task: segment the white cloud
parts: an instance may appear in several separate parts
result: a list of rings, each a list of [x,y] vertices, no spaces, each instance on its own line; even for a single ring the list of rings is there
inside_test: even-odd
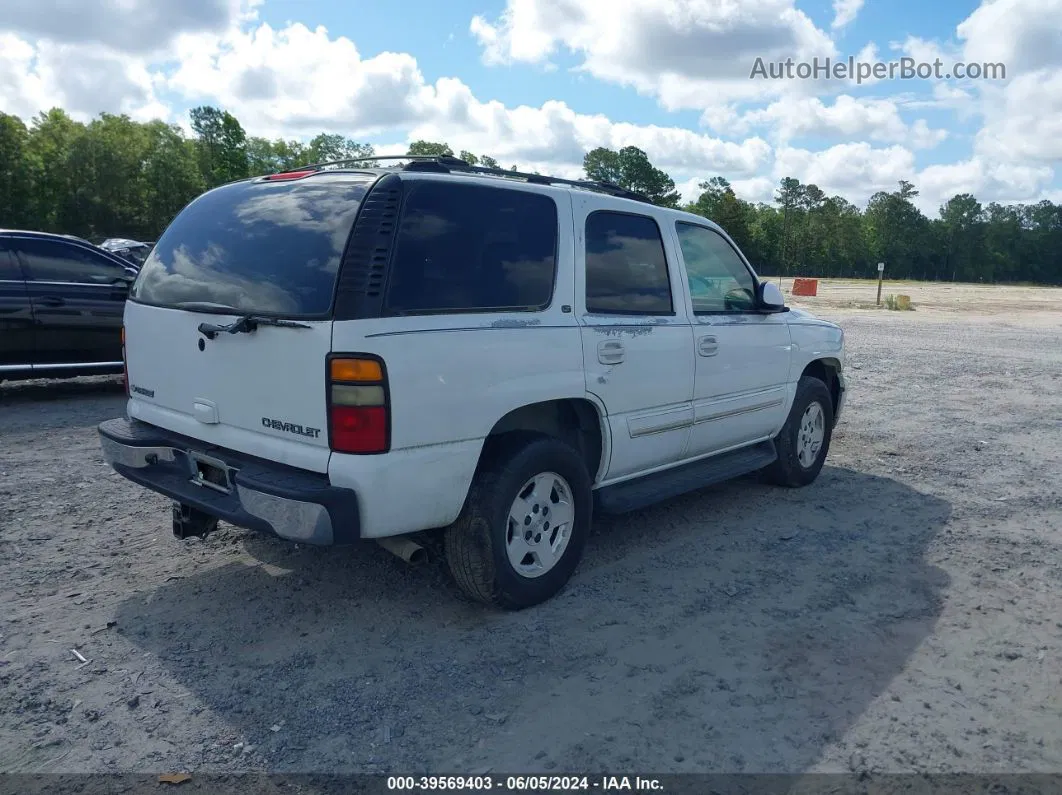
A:
[[[968,160],[951,164],[929,166],[918,174],[916,185],[921,195],[914,201],[929,217],[938,217],[940,206],[953,196],[960,193],[972,193],[984,206],[991,202],[1010,203],[1025,201],[1042,193],[1053,176],[1053,170],[1045,166],[1012,166],[975,157]]]
[[[482,46],[486,63],[546,63],[561,47],[582,57],[581,69],[597,78],[629,87],[658,98],[667,109],[698,108],[721,101],[775,95],[802,90],[801,81],[750,80],[755,59],[809,61],[814,57],[837,57],[834,42],[789,0],[748,0],[740,3],[715,0],[613,0],[604,7],[598,0],[508,0],[505,10],[493,23],[480,16],[473,18],[469,29]]]
[[[898,105],[890,99],[863,99],[841,94],[830,105],[817,98],[805,97],[784,97],[764,108],[739,114],[731,107],[713,108],[702,115],[702,123],[711,129],[747,134],[752,129],[767,127],[773,130],[773,139],[778,143],[784,144],[799,136],[840,137],[852,140],[867,139],[880,142],[904,143],[915,148],[931,148],[945,140],[948,132],[942,129],[930,129],[925,120],[919,119],[909,126],[902,118]]]
[[[737,197],[746,201],[754,203],[762,202],[771,203],[777,188],[777,182],[769,177],[760,176],[746,179],[729,180],[732,189]],[[676,186],[680,193],[684,202],[691,202],[696,200],[701,193],[700,184],[716,174],[712,174],[708,176],[698,176],[678,182]]]
[[[776,180],[789,176],[817,185],[828,194],[841,194],[854,203],[863,203],[875,192],[882,190],[894,190],[900,179],[911,179],[916,170],[914,152],[902,146],[876,148],[865,142],[840,144],[825,150],[817,151],[787,147],[777,150],[773,173]]]
[[[254,9],[263,0],[96,0],[92,3],[85,0],[5,0],[0,26],[5,30],[33,38],[79,45],[100,44],[116,51],[141,53],[163,49],[177,36],[184,33],[221,33],[237,23],[253,17]]]
[[[976,152],[997,162],[1043,164],[1062,162],[1062,69],[1056,68],[1021,75],[999,91],[986,93],[984,98],[986,121],[976,138]]]
[[[864,97],[854,85],[833,81],[753,81],[747,77],[753,59],[837,57],[832,41],[788,0],[757,0],[739,5],[730,0],[615,0],[605,8],[590,0],[511,0],[498,20],[475,19],[471,27],[488,61],[545,65],[574,52],[582,75],[628,86],[658,98],[665,107],[698,109],[711,135],[675,126],[630,124],[551,100],[536,106],[509,106],[474,94],[467,84],[453,77],[426,78],[413,54],[390,51],[365,57],[352,40],[301,24],[275,28],[252,20],[257,0],[196,0],[179,7],[176,0],[105,0],[98,11],[105,17],[118,6],[133,8],[125,30],[169,20],[171,26],[136,44],[85,23],[85,36],[74,36],[64,20],[49,22],[20,0],[15,14],[0,17],[0,109],[27,118],[42,109],[61,105],[83,119],[105,111],[174,118],[187,129],[187,121],[161,100],[179,99],[182,107],[204,103],[225,106],[256,136],[308,137],[324,130],[364,140],[387,141],[380,153],[401,152],[415,138],[438,140],[532,170],[579,177],[583,153],[597,146],[638,146],[675,178],[687,199],[695,197],[698,183],[716,174],[728,178],[739,196],[752,201],[770,201],[780,178],[790,175],[861,204],[877,190],[894,190],[899,180],[910,179],[922,192],[918,202],[929,211],[953,193],[968,190],[984,201],[1036,200],[1050,190],[1053,164],[1062,160],[1062,56],[1041,43],[1043,28],[1058,28],[1057,0],[992,0],[957,28],[962,48],[911,37],[892,47],[920,60],[1013,57],[1026,69],[1005,83],[905,81],[909,95]],[[915,152],[945,140],[945,131],[907,114],[922,107],[950,111],[959,119],[985,118],[971,153],[962,160],[918,170]],[[798,147],[796,142],[833,137],[845,141],[820,152]],[[875,61],[878,49],[868,42],[856,60]],[[1022,20],[998,17],[1001,8]],[[993,23],[1004,42],[991,40]]]
[[[748,201],[755,203],[759,202],[772,203],[778,185],[778,181],[765,177],[754,177],[748,179],[732,181],[731,185],[736,195]]]
[[[196,37],[179,43],[182,63],[168,85],[193,102],[208,98],[231,110],[250,130],[269,135],[313,134],[323,129],[340,129],[354,137],[380,136],[396,129],[407,128],[411,139],[447,140],[455,150],[463,149],[525,164],[580,168],[583,153],[597,146],[616,148],[632,144],[645,150],[656,164],[663,168],[722,171],[749,176],[766,165],[771,147],[757,136],[740,142],[724,141],[683,128],[636,125],[613,121],[601,115],[579,114],[563,102],[550,101],[539,107],[507,107],[497,101],[480,101],[462,81],[447,77],[428,84],[412,55],[386,52],[365,60],[348,38],[331,38],[323,27],[312,31],[299,23],[277,31],[264,24],[249,32],[233,33],[208,50]]]
[[[324,27],[311,30],[299,23],[277,31],[264,23],[249,31],[234,31],[217,41],[205,42],[202,36],[184,37],[176,44],[180,65],[167,86],[193,102],[207,97],[225,106],[247,126],[271,134],[318,131],[323,127],[344,127],[363,135],[410,124],[420,118],[431,97],[414,57],[404,53],[382,53],[370,59],[362,59],[353,42],[344,37],[332,39]]]
[[[956,27],[957,37],[963,41],[963,57],[968,62],[1005,63],[1009,75],[1017,76],[1022,73],[1062,64],[1062,0],[985,0],[972,14]]]
[[[39,41],[35,46],[10,33],[0,33],[0,110],[26,118],[54,107],[61,107],[76,119],[86,120],[103,111],[127,113],[139,120],[168,117],[169,110],[157,100],[151,74],[141,60],[120,55],[96,44],[74,44]]]
[[[859,12],[864,4],[864,0],[834,0],[833,4],[834,16],[831,26],[834,29],[840,29],[848,25],[855,20]]]
[[[967,81],[963,88],[984,122],[975,139],[975,155],[988,161],[1031,167],[1037,174],[1040,167],[1062,162],[1062,0],[987,0],[956,27],[956,34],[963,44],[956,57],[970,64],[1004,64],[1007,79]],[[1017,187],[1029,185],[1029,180],[1018,180]]]

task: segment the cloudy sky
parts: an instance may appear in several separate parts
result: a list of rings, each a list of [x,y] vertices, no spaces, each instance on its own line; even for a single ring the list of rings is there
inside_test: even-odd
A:
[[[561,175],[578,175],[583,152],[597,146],[639,145],[692,199],[697,182],[719,173],[747,200],[769,200],[780,177],[793,176],[859,203],[906,178],[917,185],[921,208],[934,216],[941,202],[957,192],[972,192],[985,203],[1062,198],[1062,0],[714,0],[4,0],[0,21],[0,110],[27,118],[56,105],[85,120],[104,110],[187,125],[187,109],[198,104],[219,104],[235,114],[250,134],[301,139],[325,130],[375,144],[381,153],[403,150],[408,141],[423,138]],[[815,58],[868,64],[913,58],[915,63],[942,62],[942,79],[750,79],[756,61],[810,63]],[[1006,79],[947,79],[956,64],[1003,63]]]

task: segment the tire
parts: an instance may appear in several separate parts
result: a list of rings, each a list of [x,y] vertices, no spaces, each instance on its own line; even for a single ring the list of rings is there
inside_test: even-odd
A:
[[[461,515],[444,533],[444,552],[450,572],[459,588],[470,598],[481,603],[508,610],[519,610],[544,602],[558,593],[568,583],[581,558],[590,529],[592,506],[591,480],[581,456],[570,446],[551,437],[533,437],[487,458],[475,475]],[[523,536],[526,547],[510,545],[510,538]],[[560,528],[549,524],[549,516],[561,517]],[[519,525],[509,517],[516,512],[522,521]],[[523,572],[512,561],[517,557]],[[521,549],[528,552],[520,559]],[[524,500],[518,507],[517,498]]]
[[[831,441],[834,418],[832,398],[827,385],[815,377],[802,376],[798,383],[795,398],[785,425],[774,439],[778,455],[778,459],[764,470],[765,480],[775,485],[793,488],[809,485],[817,478],[827,457]],[[803,426],[809,419],[815,428],[819,426],[821,418],[821,439],[811,458],[810,454],[816,434],[812,428],[810,446],[802,444],[802,439],[808,437],[809,429]]]

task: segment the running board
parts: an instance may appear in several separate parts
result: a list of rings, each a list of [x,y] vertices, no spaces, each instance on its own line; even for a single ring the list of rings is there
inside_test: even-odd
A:
[[[747,475],[771,464],[777,459],[777,453],[773,439],[761,443],[711,457],[635,479],[595,490],[594,511],[606,514],[620,514],[641,509],[695,490]]]

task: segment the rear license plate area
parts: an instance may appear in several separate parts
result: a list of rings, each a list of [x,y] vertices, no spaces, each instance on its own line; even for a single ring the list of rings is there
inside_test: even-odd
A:
[[[189,460],[192,471],[192,482],[197,485],[227,494],[232,493],[232,487],[229,467],[222,461],[195,453],[189,453]]]

